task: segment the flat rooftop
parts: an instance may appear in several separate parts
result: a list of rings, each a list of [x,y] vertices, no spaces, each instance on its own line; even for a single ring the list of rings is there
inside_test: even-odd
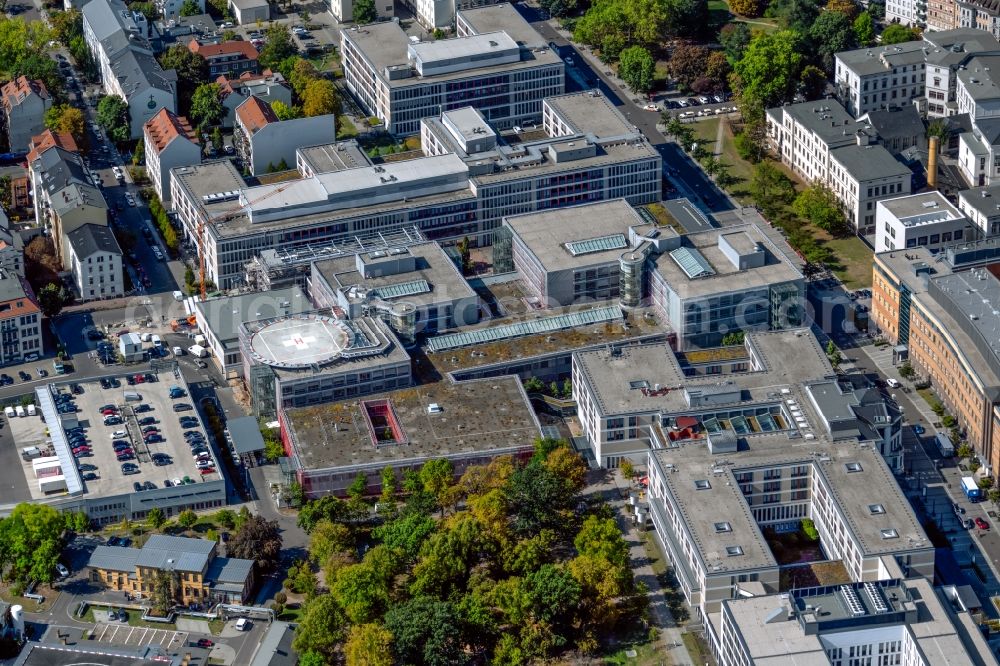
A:
[[[181,183],[191,195],[196,205],[203,204],[202,197],[221,192],[238,191],[246,187],[246,183],[233,164],[230,159],[220,159],[199,164],[175,168],[171,170],[172,176],[175,181]],[[235,201],[230,201],[211,205],[219,211],[232,209]],[[205,206],[206,210],[210,210],[210,206]]]
[[[294,286],[286,288],[215,298],[204,301],[196,301],[195,307],[211,332],[223,345],[235,345],[238,339],[238,330],[241,323],[256,320],[274,318],[283,315],[293,315],[312,310],[313,306],[300,287]]]
[[[600,93],[580,92],[549,97],[543,102],[550,107],[579,133],[591,135],[596,138],[604,140],[637,134],[636,126],[628,121],[606,96]]]
[[[363,167],[371,165],[371,161],[360,147],[356,141],[341,141],[336,143],[316,145],[298,149],[298,157],[315,173],[323,173]]]
[[[656,230],[662,235],[678,235],[669,227],[661,227],[657,229],[644,218],[624,199],[559,208],[506,217],[504,221],[527,247],[547,271],[556,271],[617,261],[622,254],[632,249],[629,230],[635,228],[640,236]]]
[[[533,36],[514,22],[510,25],[496,26],[490,31],[477,30],[477,32],[488,32],[505,31],[520,46],[521,58],[519,62],[507,63],[454,72],[422,76],[412,69],[409,60],[409,36],[396,22],[388,21],[345,29],[341,32],[342,38],[351,41],[381,80],[390,87],[403,87],[429,84],[443,81],[485,77],[493,74],[550,65],[563,65],[559,56],[547,47],[545,40],[527,25]],[[389,78],[386,74],[386,68],[405,68],[411,70],[412,75],[405,78]]]
[[[906,227],[912,227],[965,218],[964,214],[948,201],[946,197],[938,191],[931,191],[898,198],[880,200],[877,205],[893,215]]]
[[[690,278],[669,253],[662,254],[655,259],[656,269],[678,295],[683,299],[705,297],[713,294],[762,288],[775,284],[803,279],[803,275],[789,257],[793,251],[782,241],[772,239],[753,224],[746,224],[684,235],[684,247],[695,248],[708,263],[714,273],[703,277]],[[764,266],[740,271],[718,247],[719,236],[731,234],[742,230],[752,241],[761,243],[768,255]]]
[[[793,329],[783,331],[748,333],[746,337],[747,359],[755,359],[754,367],[761,367],[758,371],[720,375],[686,376],[673,351],[665,344],[623,347],[614,353],[606,349],[575,354],[574,359],[587,379],[589,387],[596,399],[599,413],[605,416],[638,412],[670,414],[698,411],[689,407],[684,394],[685,389],[712,387],[731,380],[744,391],[744,404],[774,399],[766,397],[783,387],[830,376],[834,373],[824,351],[808,329]],[[643,395],[639,388],[644,383],[653,388],[657,384],[669,391],[662,395]]]
[[[476,294],[438,243],[422,243],[405,248],[416,261],[416,270],[366,278],[357,270],[357,261],[354,255],[315,262],[313,270],[322,275],[333,288],[347,289],[357,286],[369,291],[378,289],[380,298],[393,301],[397,297],[392,295],[392,288],[423,280],[427,283],[430,290],[418,293],[402,293],[398,298],[418,306],[468,298],[475,298]]]
[[[480,34],[504,31],[521,46],[529,48],[547,47],[547,41],[524,18],[511,3],[501,3],[477,8],[461,9],[457,12],[465,23],[471,26],[476,32]]]
[[[14,662],[14,666],[73,666],[77,665],[98,666],[172,666],[174,661],[157,647],[131,648],[93,641],[82,641],[69,646],[28,642]],[[196,664],[207,658],[207,650],[189,648],[185,649],[200,656],[191,663]]]
[[[936,278],[931,282],[940,294],[949,299],[953,305],[952,311],[960,312],[968,318],[962,320],[962,327],[967,327],[979,335],[980,349],[988,349],[992,357],[987,359],[993,369],[1000,366],[1000,280],[997,276],[1000,272],[1000,265],[995,264],[988,269],[977,269],[973,271],[962,271]]]
[[[376,469],[392,464],[476,453],[511,453],[531,446],[540,433],[540,426],[518,378],[511,376],[453,383],[446,380],[365,398],[314,407],[286,410],[286,420],[301,466],[308,470],[360,466]],[[364,404],[385,400],[390,403],[407,443],[375,446]],[[427,407],[433,403],[439,406],[439,413],[429,413]]]

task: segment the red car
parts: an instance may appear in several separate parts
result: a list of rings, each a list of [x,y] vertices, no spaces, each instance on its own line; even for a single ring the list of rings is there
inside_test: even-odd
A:
[[[144,375],[138,374],[134,376],[134,380],[138,383],[144,383],[145,379]]]
[[[205,638],[201,638],[196,642],[197,647],[202,648],[209,648],[213,647],[214,643],[209,639]]]
[[[211,474],[216,472],[216,470],[213,466],[208,468],[203,468],[198,470],[200,474],[204,475]]]
[[[984,519],[980,517],[975,517],[974,521],[977,527],[982,530],[986,530],[989,529],[989,524]]]
[[[118,411],[110,409],[106,409],[101,411],[102,416],[116,416]]]

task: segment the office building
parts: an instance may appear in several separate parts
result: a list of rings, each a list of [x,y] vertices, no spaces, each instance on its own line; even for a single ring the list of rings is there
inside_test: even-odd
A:
[[[457,36],[449,39],[413,43],[399,25],[391,21],[341,30],[341,50],[345,83],[366,112],[382,121],[387,131],[395,135],[416,134],[420,129],[420,120],[466,106],[474,106],[496,128],[504,130],[514,126],[541,122],[543,98],[564,93],[564,64],[557,54],[549,49],[545,39],[532,28],[509,3],[456,12]]]
[[[413,382],[410,358],[390,328],[379,319],[368,317],[349,319],[313,312],[244,322],[239,325],[239,343],[244,363],[243,376],[249,392],[254,417],[273,419],[280,410],[318,405],[409,386]]]
[[[109,589],[127,592],[140,598],[151,599],[155,592],[156,578],[163,573],[171,575],[176,583],[172,588],[177,602],[184,605],[198,605],[207,608],[219,603],[243,604],[249,601],[254,584],[254,561],[218,556],[219,541],[154,534],[139,548],[99,545],[90,556],[87,565],[89,581]]]
[[[121,0],[92,0],[82,7],[84,38],[96,65],[105,94],[119,96],[128,103],[132,139],[142,138],[143,126],[163,108],[176,113],[176,89],[177,75],[174,70],[164,71],[154,56],[149,39],[151,33],[148,21],[142,13],[131,12]]]
[[[979,456],[989,475],[1000,463],[1000,314],[1000,245],[995,238],[952,245],[934,255],[925,246],[876,254],[873,274],[872,321],[914,368],[919,378],[927,379]]]
[[[969,219],[937,190],[908,196],[878,201],[876,209],[876,235],[875,252],[926,246],[934,251],[953,242],[970,240],[972,229]]]
[[[426,135],[438,137],[437,143],[423,143],[425,157],[372,165],[348,143],[333,150],[299,151],[311,157],[293,160],[308,177],[295,181],[248,187],[228,160],[173,170],[172,201],[187,238],[195,242],[204,223],[207,277],[224,289],[244,282],[247,264],[263,251],[280,248],[290,250],[327,243],[372,239],[414,229],[428,239],[460,239],[466,235],[487,243],[505,216],[574,204],[623,198],[636,206],[660,200],[662,158],[613,106],[600,96],[582,93],[545,100],[546,128],[531,140],[499,138],[495,149],[477,153],[453,152],[445,146],[457,145],[440,123],[428,123]],[[319,173],[309,166],[312,161],[328,172]]]
[[[996,662],[973,614],[951,598],[946,588],[934,588],[930,581],[920,578],[903,578],[901,569],[890,556],[881,559],[888,575],[875,580],[794,589],[782,594],[752,594],[749,589],[742,597],[723,601],[720,612],[712,616],[715,656],[721,666],[744,664],[767,664],[771,666],[793,666],[810,663],[844,666],[851,664],[911,664],[915,666],[946,666],[959,663],[971,666],[996,666]]]
[[[308,497],[321,497],[329,494],[346,495],[349,486],[360,473],[366,476],[369,491],[376,493],[381,483],[381,471],[390,466],[400,478],[406,470],[416,470],[429,459],[449,459],[458,477],[469,466],[487,463],[495,457],[508,455],[523,458],[531,455],[534,440],[540,436],[541,428],[519,379],[510,375],[485,379],[455,382],[444,380],[399,391],[391,391],[360,400],[348,400],[318,407],[282,410],[279,414],[282,441],[287,455],[293,460],[294,475]]]
[[[39,80],[31,80],[24,76],[19,76],[4,84],[0,90],[0,103],[2,103],[3,121],[8,139],[8,147],[11,152],[26,152],[33,137],[45,131],[44,115],[51,107],[52,101],[43,82]]]
[[[164,108],[144,126],[144,138],[146,171],[160,200],[165,205],[169,205],[170,195],[170,169],[201,163],[201,146],[197,135],[186,118],[178,116]]]
[[[476,324],[480,316],[480,299],[455,265],[438,244],[430,242],[402,247],[358,253],[333,259],[317,260],[312,263],[309,292],[316,308],[336,308],[350,318],[370,316],[382,319],[405,345],[414,344],[417,335],[435,333],[441,330]]]

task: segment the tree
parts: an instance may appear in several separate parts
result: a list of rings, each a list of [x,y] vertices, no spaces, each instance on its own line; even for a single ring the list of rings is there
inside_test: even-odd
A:
[[[895,23],[888,26],[881,34],[881,39],[880,43],[883,45],[888,45],[917,40],[920,38],[920,32],[917,28],[912,28]]]
[[[744,22],[726,24],[720,31],[718,39],[723,48],[726,57],[731,66],[738,62],[742,57],[751,40],[751,32],[749,26]]]
[[[399,552],[404,559],[410,561],[415,560],[423,543],[437,528],[437,522],[429,516],[411,512],[403,514],[395,520],[380,526],[374,530],[373,535],[384,545],[391,550]]]
[[[461,268],[463,275],[468,274],[471,268],[471,259],[470,240],[468,236],[466,236],[458,242],[457,249],[459,253]]]
[[[973,456],[975,452],[973,448],[967,443],[963,443],[963,444],[959,446],[956,452],[957,458],[962,459],[969,458]]]
[[[819,68],[813,65],[808,65],[802,69],[800,77],[803,95],[808,100],[813,100],[821,98],[825,91],[827,84],[827,78],[825,72]]]
[[[991,477],[981,477],[977,483],[978,487],[983,490],[988,490],[994,486],[994,479]]]
[[[1000,488],[994,487],[990,488],[987,494],[988,499],[995,504],[1000,504]]]
[[[829,340],[826,349],[826,353],[832,366],[838,366],[842,359],[841,353],[832,340]]]
[[[47,505],[17,504],[8,518],[0,519],[0,572],[9,568],[9,577],[14,581],[25,583],[30,580],[46,583],[53,581],[55,568],[62,550],[62,535],[65,529],[65,517],[53,508]]]
[[[235,514],[231,509],[223,508],[218,511],[215,515],[215,521],[227,529],[232,529],[235,525]]]
[[[468,655],[463,651],[460,630],[460,622],[455,608],[450,602],[437,600],[427,596],[418,596],[391,609],[385,616],[385,627],[393,637],[393,650],[400,663],[421,664],[428,666],[460,666],[469,662]]]
[[[514,510],[513,529],[520,534],[533,534],[544,528],[557,529],[564,519],[564,513],[575,500],[575,493],[571,492],[565,482],[538,460],[533,460],[527,465],[514,472],[508,485],[507,495],[510,503]]]
[[[184,116],[190,115],[193,101],[193,94],[203,81],[209,80],[209,67],[207,61],[201,54],[191,51],[186,44],[175,44],[160,55],[159,62],[164,70],[174,69],[177,74],[177,88],[178,114]],[[187,2],[194,3],[194,0],[187,0]]]
[[[705,75],[710,50],[702,46],[687,44],[680,44],[673,49],[668,65],[671,76],[684,88],[690,88],[695,81]]]
[[[768,216],[774,216],[775,212],[792,202],[795,197],[795,192],[793,183],[779,168],[769,161],[765,161],[754,166],[749,186],[749,192],[756,202]]]
[[[316,526],[310,536],[308,551],[311,559],[316,565],[322,565],[334,554],[352,549],[354,545],[354,540],[350,530],[344,525],[326,520],[322,520]]]
[[[185,0],[179,11],[179,15],[183,17],[199,15],[201,10],[196,0]]]
[[[271,104],[272,109],[280,121],[296,119],[302,117],[302,111],[300,107],[296,106],[290,106],[279,100],[274,100]]]
[[[300,654],[310,651],[318,652],[331,662],[343,637],[346,623],[343,613],[338,602],[334,596],[328,594],[315,597],[307,602],[293,640],[293,648]]]
[[[363,25],[377,22],[378,16],[374,0],[357,0],[354,5],[353,10],[353,19],[356,24]]]
[[[743,345],[745,340],[745,335],[744,331],[738,330],[727,333],[722,340],[722,346],[730,346]]]
[[[631,483],[632,480],[635,474],[635,469],[633,464],[630,459],[624,458],[619,466],[620,471],[627,482]]]
[[[704,34],[709,23],[708,7],[707,0],[661,0],[661,2],[649,2],[647,7],[645,2],[635,2],[638,6],[635,11],[638,16],[642,16],[647,12],[659,11],[661,6],[665,16],[665,28],[668,35],[674,37],[696,37]]]
[[[115,95],[109,95],[101,98],[97,108],[97,122],[114,142],[121,143],[128,141],[131,135],[131,128],[128,104],[124,99]]]
[[[153,530],[158,530],[166,523],[166,516],[162,509],[158,507],[153,507],[147,514],[147,522]]]
[[[287,24],[274,24],[266,31],[266,43],[260,51],[258,61],[261,67],[274,68],[285,59],[296,54],[297,50],[291,38]]]
[[[692,129],[675,116],[673,116],[666,122],[665,133],[674,139],[676,143],[686,150],[694,142],[694,134]]]
[[[642,46],[633,46],[623,50],[620,55],[619,75],[634,92],[645,93],[651,89],[655,70],[655,62],[649,52]]]
[[[299,655],[297,666],[327,666],[328,663],[322,654],[313,650],[309,650]]]
[[[281,537],[277,521],[269,521],[258,515],[250,515],[243,523],[229,541],[227,545],[227,553],[229,557],[255,560],[260,568],[266,571],[271,569],[279,560],[281,547]]]
[[[706,81],[707,85],[707,89],[698,91],[699,81],[696,81],[693,87],[697,92],[715,92],[721,91],[727,86],[729,75],[732,69],[724,53],[719,51],[712,51],[708,57],[705,69],[704,76],[701,80]]]
[[[441,510],[443,517],[446,504],[445,500],[448,490],[454,482],[454,467],[450,460],[444,459],[431,459],[424,463],[420,471],[420,476],[424,490],[435,497]]]
[[[817,183],[803,190],[794,200],[792,207],[796,214],[822,229],[836,235],[844,232],[846,225],[844,215],[841,210],[839,202],[832,190],[823,184]]]
[[[190,115],[200,130],[219,123],[225,115],[225,110],[221,101],[221,86],[216,83],[205,83],[198,86],[191,99]]]
[[[574,541],[578,553],[582,555],[595,555],[604,559],[614,566],[621,567],[628,567],[629,555],[628,546],[625,542],[618,527],[613,518],[602,519],[592,514],[584,522]]]
[[[599,48],[601,58],[606,62],[616,61],[621,51],[630,46],[656,47],[666,34],[671,12],[668,8],[669,0],[631,0],[627,2],[616,0],[595,0],[583,16],[577,22],[574,29],[574,40]],[[691,0],[677,0],[678,8],[692,4]],[[676,29],[685,30],[684,26],[678,23]],[[680,12],[674,12],[674,18],[680,18]],[[692,35],[702,27],[695,26]]]
[[[865,47],[870,46],[874,43],[875,35],[875,25],[872,16],[867,10],[857,15],[853,22],[853,28],[855,35],[855,39],[859,47]]]
[[[193,510],[187,509],[179,514],[177,518],[178,524],[186,529],[190,529],[198,522],[198,516]]]
[[[310,566],[308,561],[303,559],[295,562],[289,567],[288,576],[284,582],[284,586],[297,594],[303,594],[310,598],[314,596],[318,585],[317,576]]]
[[[755,18],[761,16],[765,6],[763,0],[730,0],[729,5],[730,9],[735,13],[742,16],[750,18]]]
[[[326,519],[335,522],[347,520],[349,516],[349,510],[346,502],[336,497],[328,495],[308,502],[300,508],[297,520],[297,525],[308,533],[312,531],[320,520]]]
[[[221,153],[224,151],[224,139],[222,129],[218,124],[213,128],[212,135],[212,143],[214,148]]]
[[[39,306],[44,316],[51,318],[57,316],[61,311],[63,306],[66,301],[66,292],[64,288],[55,283],[48,283],[39,291],[37,297]]]
[[[824,68],[828,71],[832,71],[834,57],[836,53],[854,48],[855,44],[855,36],[852,23],[848,16],[838,11],[825,11],[819,15],[808,31],[808,37]]]
[[[333,81],[325,79],[316,79],[307,84],[302,97],[302,112],[307,118],[321,115],[336,114],[339,110],[339,101]]]
[[[840,13],[847,17],[848,19],[853,21],[859,12],[859,6],[852,0],[828,0],[825,9],[828,12],[835,12]]]
[[[46,113],[44,118],[46,127],[54,131],[68,133],[73,137],[74,141],[81,150],[86,151],[88,144],[86,129],[86,120],[82,111],[67,104],[59,104],[51,107]]]
[[[772,0],[767,9],[765,15],[779,20],[783,27],[801,35],[805,35],[809,28],[820,14],[822,9],[817,0]]]
[[[136,166],[140,165],[144,162],[145,154],[144,138],[140,138],[137,142],[132,155],[132,163]]]
[[[62,269],[55,255],[54,245],[50,237],[39,236],[33,239],[26,245],[24,253],[25,257],[25,273],[28,280],[38,293],[46,284],[59,282],[58,272]]]
[[[344,647],[344,652],[347,666],[392,666],[394,662],[392,652],[393,635],[378,622],[351,626]]]
[[[763,108],[774,107],[793,98],[802,64],[800,40],[798,34],[789,30],[784,30],[771,33],[758,33],[751,40],[742,58],[734,64],[731,82],[744,104],[755,104]]]
[[[176,572],[165,570],[156,570],[153,575],[151,597],[153,608],[160,616],[167,616],[175,604],[178,581],[176,577]]]

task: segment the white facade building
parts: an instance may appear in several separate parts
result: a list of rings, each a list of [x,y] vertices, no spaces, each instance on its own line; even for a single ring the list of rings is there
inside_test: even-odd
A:
[[[0,366],[23,362],[26,355],[43,353],[41,326],[42,314],[30,286],[24,278],[12,273],[0,271],[0,330],[3,334],[0,338]]]
[[[4,84],[0,90],[0,104],[2,102],[3,120],[8,138],[8,144],[10,152],[23,152],[28,150],[32,137],[45,130],[44,116],[53,103],[44,83],[40,80],[30,80],[22,75]]]
[[[68,252],[65,263],[72,272],[76,288],[83,301],[120,297],[124,295],[122,253],[110,227],[106,225],[84,224],[67,234],[68,242]]]
[[[991,186],[959,191],[959,209],[967,216],[979,237],[984,238],[1000,235],[1000,184]]]
[[[876,234],[875,253],[918,247],[927,247],[934,250],[953,243],[972,239],[972,226],[968,218],[936,190],[904,197],[882,200],[877,203],[876,214]]]
[[[230,11],[239,25],[251,25],[258,21],[267,22],[270,18],[270,6],[267,0],[229,0],[228,5]]]
[[[201,148],[196,134],[192,129],[186,118],[179,117],[164,108],[144,126],[144,138],[146,171],[160,200],[166,205],[170,197],[170,169],[201,163]]]
[[[279,121],[269,104],[252,95],[236,109],[233,141],[237,153],[254,176],[280,170],[295,168],[297,150],[306,146],[331,143],[336,140],[335,115],[332,114]]]
[[[339,23],[349,23],[354,21],[353,14],[354,0],[330,0],[330,12]],[[375,6],[379,19],[388,19],[393,17],[394,13],[394,6],[392,0],[375,0]]]
[[[380,119],[391,134],[401,135],[418,133],[421,119],[466,106],[474,106],[498,130],[541,121],[542,99],[564,92],[564,64],[558,55],[549,49],[545,40],[508,4],[457,12],[457,38],[414,44],[396,22],[384,22],[341,31],[341,48],[345,83],[368,113]]]

